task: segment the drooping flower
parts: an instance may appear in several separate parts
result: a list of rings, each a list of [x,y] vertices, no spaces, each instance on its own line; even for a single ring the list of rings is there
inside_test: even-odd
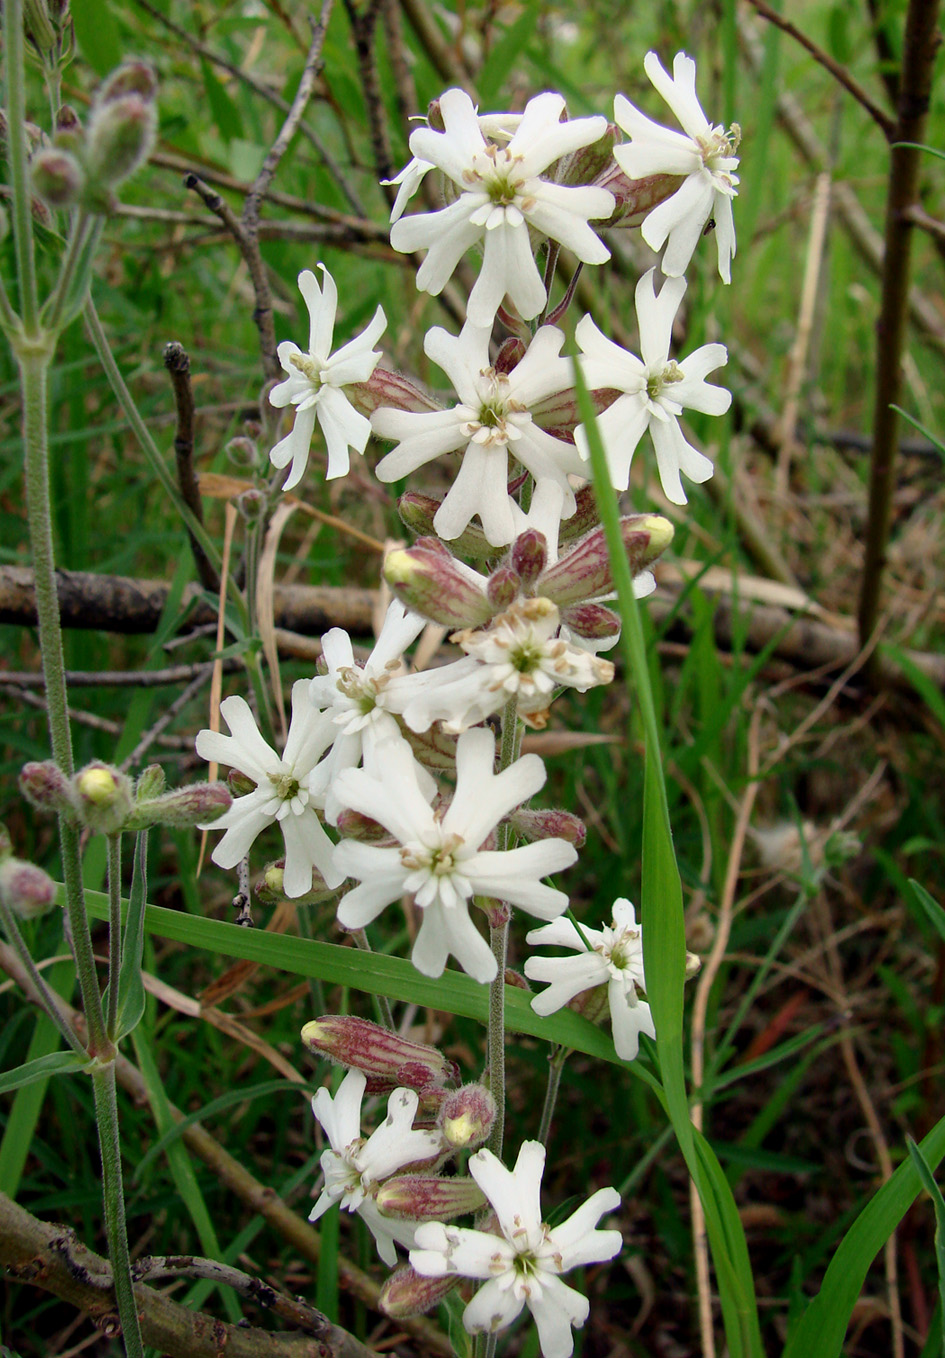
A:
[[[507,374],[491,366],[489,352],[490,329],[467,323],[457,338],[437,326],[427,333],[424,351],[449,377],[460,403],[448,410],[419,413],[381,407],[371,418],[375,434],[398,441],[398,446],[380,461],[375,471],[382,482],[396,481],[443,454],[463,451],[460,471],[434,518],[435,531],[444,539],[455,539],[478,513],[488,542],[498,547],[511,541],[515,531],[512,501],[508,493],[509,454],[531,473],[539,485],[550,480],[561,490],[564,515],[573,513],[575,501],[566,474],[584,471],[584,460],[574,445],[552,435],[539,425],[541,403],[573,385],[570,362],[559,355],[566,336],[553,326],[541,326],[518,364]]]
[[[651,433],[663,491],[672,503],[686,504],[680,473],[701,484],[714,472],[711,460],[687,443],[677,417],[687,408],[714,415],[724,414],[731,404],[731,392],[704,381],[706,375],[727,362],[727,350],[721,343],[706,344],[681,361],[669,359],[673,321],[687,286],[684,278],[667,278],[657,295],[654,287],[655,269],[651,269],[638,280],[635,296],[642,356],[641,360],[605,337],[588,314],[576,326],[576,337],[587,362],[583,365],[587,384],[614,388],[624,393],[596,419],[603,442],[614,487],[623,491],[628,487],[631,458],[645,430]],[[574,434],[580,448],[588,445],[583,425]]]
[[[543,728],[555,690],[570,687],[582,692],[613,680],[613,663],[598,658],[559,635],[561,618],[558,608],[546,598],[533,598],[520,601],[485,628],[469,629],[454,634],[451,639],[466,651],[468,659],[425,672],[419,678],[403,708],[403,718],[412,731],[425,731],[437,720],[449,734],[461,732],[477,724],[515,698],[518,714],[532,727]]]
[[[285,844],[284,890],[289,897],[298,897],[312,890],[312,869],[319,871],[329,887],[339,886],[345,875],[333,866],[334,845],[320,823],[316,808],[321,807],[320,778],[312,775],[335,730],[309,701],[308,680],[302,679],[292,686],[292,714],[285,748],[281,757],[262,739],[248,704],[241,696],[230,696],[221,703],[220,711],[232,734],[228,737],[205,728],[196,737],[196,752],[203,758],[237,770],[257,784],[253,791],[236,799],[224,815],[205,827],[227,831],[212,851],[212,860],[223,868],[234,868],[246,855],[255,839],[270,824],[278,822]]]
[[[340,809],[334,790],[335,779],[342,770],[370,760],[379,741],[400,738],[400,729],[392,712],[400,709],[390,700],[397,690],[396,680],[405,678],[402,653],[417,638],[427,621],[415,613],[408,612],[397,599],[390,605],[373,651],[363,665],[356,665],[350,636],[342,629],[334,628],[322,637],[322,649],[329,673],[311,680],[309,693],[313,705],[323,711],[334,728],[331,750],[319,770],[325,791],[327,818],[334,823]]]
[[[416,1222],[383,1216],[376,1203],[378,1187],[404,1166],[431,1161],[442,1153],[443,1145],[439,1132],[412,1128],[419,1101],[416,1091],[400,1087],[390,1095],[386,1120],[366,1139],[360,1135],[361,1105],[367,1082],[365,1074],[353,1068],[345,1077],[333,1099],[326,1087],[319,1090],[312,1099],[313,1112],[329,1139],[330,1147],[321,1154],[321,1166],[326,1183],[308,1219],[315,1222],[335,1203],[348,1212],[358,1212],[371,1231],[383,1262],[392,1267],[397,1261],[395,1242],[409,1248],[414,1242]]]
[[[623,1245],[620,1232],[595,1229],[601,1216],[619,1206],[620,1198],[614,1188],[600,1189],[562,1223],[552,1228],[541,1220],[540,1191],[546,1151],[539,1142],[524,1142],[511,1172],[489,1150],[480,1150],[468,1161],[471,1174],[493,1206],[497,1228],[494,1232],[467,1229],[436,1222],[425,1223],[417,1229],[415,1246],[410,1250],[410,1263],[417,1273],[431,1278],[452,1275],[487,1280],[464,1310],[463,1324],[468,1333],[491,1333],[509,1326],[526,1304],[534,1317],[544,1358],[569,1358],[573,1351],[572,1327],[583,1327],[589,1312],[588,1299],[561,1281],[560,1275],[576,1267],[613,1258]]]
[[[480,849],[502,818],[540,789],[545,780],[545,768],[537,755],[525,755],[496,776],[494,772],[495,742],[491,730],[481,728],[461,734],[456,749],[457,786],[447,811],[432,808],[420,780],[419,769],[405,740],[385,743],[378,777],[364,769],[343,771],[335,788],[340,803],[382,824],[400,844],[391,848],[344,839],[334,852],[336,870],[361,882],[341,899],[337,918],[345,929],[363,929],[390,904],[410,892],[423,918],[412,953],[413,964],[425,975],[440,976],[450,954],[476,979],[485,983],[496,977],[497,963],[489,946],[468,915],[468,904],[474,895],[497,898],[547,920],[559,916],[567,906],[567,895],[542,883],[541,878],[570,866],[578,855],[565,840],[549,839],[507,851]]]
[[[674,58],[672,79],[663,68],[655,52],[649,52],[643,63],[647,76],[675,114],[685,132],[669,130],[650,120],[622,95],[615,96],[615,117],[618,124],[633,140],[614,149],[614,156],[622,170],[633,180],[660,174],[685,176],[678,190],[649,213],[641,225],[643,239],[657,252],[668,241],[662,264],[663,273],[674,278],[682,275],[709,220],[715,224],[719,273],[725,283],[731,282],[731,263],[736,247],[732,208],[738,185],[736,152],[741,132],[735,124],[729,132],[709,124],[695,93],[695,62],[683,52]]]
[[[557,160],[602,138],[608,126],[603,116],[559,121],[566,103],[559,94],[545,92],[530,100],[512,137],[504,143],[485,137],[473,103],[464,91],[452,88],[438,100],[444,132],[426,126],[413,131],[408,142],[415,160],[437,167],[457,186],[459,196],[441,211],[398,218],[391,229],[391,245],[405,254],[421,249],[429,251],[417,275],[417,288],[438,296],[464,253],[482,240],[484,252],[482,269],[468,301],[468,317],[476,326],[490,326],[506,294],[526,321],[538,315],[546,303],[546,291],[529,241],[529,227],[572,250],[584,263],[602,264],[610,254],[588,222],[608,217],[615,203],[611,193],[591,186],[565,186],[540,177]],[[414,187],[422,177],[419,165],[406,171],[404,182]]]
[[[524,971],[527,979],[548,983],[548,988],[532,998],[531,1007],[543,1017],[555,1012],[580,994],[606,985],[615,1047],[622,1060],[634,1060],[638,1053],[640,1032],[656,1037],[649,1005],[639,998],[638,990],[645,991],[642,932],[636,921],[634,908],[628,900],[620,898],[614,904],[611,924],[596,930],[582,924],[580,930],[570,920],[561,918],[528,933],[525,939],[529,944],[573,949],[575,956],[553,958],[533,956],[526,960]]]
[[[370,324],[362,333],[332,354],[331,349],[337,309],[337,287],[324,265],[319,265],[324,278],[321,289],[313,272],[306,269],[298,275],[298,284],[310,316],[309,352],[303,352],[291,340],[278,345],[278,358],[287,378],[271,390],[269,401],[276,407],[296,406],[294,429],[269,452],[274,467],[292,466],[282,489],[289,490],[300,481],[306,468],[316,421],[320,426],[328,449],[328,480],[346,475],[350,464],[349,447],[363,453],[370,435],[370,421],[353,407],[344,390],[347,385],[368,382],[381,355],[373,346],[387,325],[383,309],[378,307]]]

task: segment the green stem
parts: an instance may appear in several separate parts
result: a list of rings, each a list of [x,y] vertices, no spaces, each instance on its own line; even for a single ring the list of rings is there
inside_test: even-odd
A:
[[[549,1077],[537,1140],[547,1146],[552,1121],[565,1062],[571,1051],[563,1046],[556,1046],[549,1056]]]
[[[106,1234],[126,1358],[145,1358],[143,1349],[131,1271],[122,1181],[116,1088],[115,1063],[111,1060],[96,1070],[92,1077],[102,1165]],[[117,976],[113,985],[117,991]]]
[[[60,817],[59,826],[66,904],[69,932],[89,1035],[89,1054],[100,1055],[108,1051],[111,1045],[107,1037],[94,955],[85,904],[79,832],[76,826],[64,817]]]
[[[114,1041],[118,1022],[119,980],[121,964],[122,923],[121,906],[121,833],[108,835],[107,848],[108,853],[107,870],[109,909],[109,977],[106,1031],[110,1039]]]
[[[58,336],[62,329],[74,319],[84,304],[91,278],[92,266],[104,225],[104,219],[81,210],[77,215],[70,233],[67,248],[53,294],[43,307],[43,322],[47,329]]]
[[[44,1010],[65,1040],[68,1046],[78,1054],[85,1056],[86,1050],[59,1010],[55,997],[36,966],[20,930],[16,918],[0,897],[0,913],[9,941],[29,975]]]
[[[22,0],[7,0],[3,5],[3,44],[6,57],[6,136],[12,198],[12,220],[23,326],[27,336],[32,339],[38,335],[38,308],[31,209],[30,177],[25,131],[26,116],[23,11]]]
[[[382,994],[372,995],[375,1011],[380,1023],[389,1030],[393,1032],[395,1028],[391,1006],[388,997]],[[364,929],[353,931],[352,936],[357,947],[366,952],[371,952],[372,949],[365,930]]]

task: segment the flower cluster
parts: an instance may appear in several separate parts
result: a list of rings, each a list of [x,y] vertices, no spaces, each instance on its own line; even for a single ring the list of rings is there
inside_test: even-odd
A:
[[[728,360],[720,342],[675,354],[673,333],[687,289],[684,275],[701,237],[715,227],[720,276],[730,280],[739,131],[710,125],[695,94],[695,64],[680,52],[670,77],[652,52],[643,67],[683,130],[663,129],[618,94],[613,115],[570,118],[559,93],[538,93],[520,112],[479,113],[465,91],[446,90],[408,140],[412,158],[396,178],[390,242],[397,252],[424,252],[416,287],[436,297],[471,250],[482,257],[459,334],[432,327],[422,347],[449,386],[433,392],[381,362],[385,312],[333,353],[339,294],[327,269],[297,279],[310,320],[307,350],[287,341],[277,351],[286,377],[269,391],[274,408],[294,407],[294,422],[270,451],[287,490],[301,485],[317,431],[334,479],[375,439],[388,445],[376,463],[377,479],[389,485],[422,471],[431,481],[402,495],[399,513],[416,539],[387,553],[382,576],[393,597],[373,650],[363,657],[340,628],[323,636],[320,672],[293,685],[291,722],[280,751],[262,735],[247,702],[233,695],[219,709],[231,733],[200,732],[198,753],[229,768],[234,800],[216,824],[225,832],[212,854],[224,868],[245,862],[257,835],[278,824],[285,854],[265,880],[301,903],[338,895],[337,923],[360,936],[391,907],[406,912],[414,968],[438,978],[451,957],[501,1005],[508,930],[518,909],[542,922],[524,941],[567,954],[527,956],[522,984],[545,983],[531,1004],[543,1016],[569,1005],[596,1023],[609,1012],[617,1057],[638,1059],[641,1035],[656,1036],[646,991],[642,932],[631,904],[621,897],[599,930],[565,916],[570,898],[554,878],[574,864],[586,830],[570,812],[528,805],[547,781],[539,755],[519,752],[522,727],[545,728],[557,696],[609,684],[615,665],[600,654],[617,641],[613,570],[589,477],[588,433],[577,404],[575,366],[580,363],[615,489],[627,490],[634,452],[648,434],[665,498],[685,505],[684,481],[705,482],[714,466],[680,423],[685,411],[721,416],[732,398],[707,378]],[[324,1017],[303,1030],[310,1049],[349,1067],[335,1094],[319,1089],[312,1108],[326,1138],[315,1220],[334,1204],[365,1219],[386,1265],[410,1253],[385,1286],[383,1304],[393,1316],[427,1309],[462,1276],[484,1283],[464,1310],[469,1333],[501,1330],[528,1306],[546,1358],[568,1358],[589,1306],[560,1276],[573,1267],[614,1257],[621,1236],[596,1224],[619,1203],[614,1189],[600,1189],[559,1226],[544,1223],[538,1201],[545,1149],[525,1141],[512,1171],[483,1145],[496,1112],[487,1073],[466,1087],[443,1055],[362,1020]],[[603,232],[636,224],[662,260],[639,279],[635,297],[640,356],[615,343],[589,314],[578,319],[572,355],[558,321],[575,298],[572,284],[554,304],[555,270],[561,250],[588,266],[610,259]],[[623,547],[639,598],[656,588],[651,568],[674,536],[667,519],[647,512],[620,518]],[[437,174],[446,202],[436,211],[409,211],[421,182]],[[369,1136],[361,1133],[363,1099],[385,1094],[387,1115]],[[441,629],[432,645],[411,649],[427,626]],[[445,631],[456,650],[429,658]]]

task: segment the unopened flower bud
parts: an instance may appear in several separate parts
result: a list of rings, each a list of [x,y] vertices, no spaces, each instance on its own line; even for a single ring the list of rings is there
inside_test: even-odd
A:
[[[153,101],[157,93],[157,81],[154,68],[146,62],[138,60],[123,63],[107,76],[96,92],[95,103],[101,105],[117,101],[131,95],[137,95],[144,99]]]
[[[517,336],[510,336],[502,343],[493,366],[497,373],[506,374],[510,373],[524,357],[527,347],[523,339]]]
[[[565,156],[558,163],[553,176],[556,183],[571,186],[580,186],[592,184],[613,162],[613,148],[622,140],[622,133],[616,124],[610,123],[603,136],[591,145],[579,148]]]
[[[132,789],[130,779],[118,769],[95,760],[75,775],[73,785],[77,797],[80,817],[87,827],[97,833],[113,834],[121,830],[130,818],[132,810]]]
[[[561,621],[573,632],[590,641],[601,641],[619,636],[621,628],[621,622],[618,614],[604,605],[595,603],[587,603],[569,606],[561,610]]]
[[[46,913],[55,906],[56,885],[48,874],[33,864],[9,856],[0,859],[0,899],[16,915],[24,919],[32,918]]]
[[[379,408],[391,408],[412,413],[427,413],[440,409],[436,402],[423,388],[399,372],[378,366],[365,382],[349,383],[344,386],[344,393],[356,410],[369,417]]]
[[[438,1125],[447,1144],[455,1149],[472,1149],[479,1146],[487,1139],[496,1115],[495,1097],[482,1084],[472,1083],[449,1093],[442,1103],[438,1117]]]
[[[133,814],[128,820],[126,828],[136,831],[158,823],[176,827],[195,827],[206,828],[226,812],[232,804],[233,798],[227,785],[221,780],[179,788],[152,798],[137,798]]]
[[[72,785],[55,762],[51,761],[29,762],[22,769],[19,776],[20,789],[26,799],[37,809],[48,812],[74,815],[77,809],[77,801]]]
[[[629,179],[615,162],[597,179],[597,187],[601,187],[614,194],[615,208],[605,224],[609,226],[637,227],[653,209],[674,195],[685,181],[685,177],[668,174],[656,174],[640,179]]]
[[[405,525],[420,537],[434,534],[433,520],[441,504],[441,500],[415,492],[406,492],[398,501],[398,510]],[[475,560],[492,560],[497,554],[497,548],[488,542],[482,529],[471,523],[457,538],[451,540],[452,547],[458,555],[465,556]]]
[[[342,837],[354,839],[367,843],[376,843],[386,839],[390,840],[390,832],[378,822],[360,812],[347,808],[340,812],[335,825]]]
[[[523,586],[528,589],[533,585],[547,565],[547,541],[544,534],[535,529],[528,529],[517,537],[513,543],[510,558],[512,567],[520,579]]]
[[[438,1278],[421,1276],[409,1265],[404,1265],[391,1274],[381,1289],[378,1304],[381,1311],[392,1319],[405,1319],[422,1314],[437,1305],[459,1282],[459,1274],[447,1275]]]
[[[410,1174],[396,1176],[382,1184],[378,1191],[376,1201],[378,1207],[385,1215],[406,1220],[436,1220],[445,1221],[477,1211],[486,1201],[484,1194],[472,1178],[458,1177],[447,1178],[434,1175]]]
[[[454,628],[480,625],[490,619],[494,611],[486,597],[484,586],[479,588],[470,577],[473,573],[456,561],[418,543],[408,549],[398,549],[388,553],[384,561],[383,574],[393,593],[409,608],[432,621]]]
[[[266,496],[260,491],[254,488],[250,488],[240,494],[236,501],[237,507],[245,522],[249,524],[257,523],[263,516],[266,506]]]
[[[427,732],[416,733],[406,729],[403,733],[411,748],[417,761],[428,769],[444,772],[454,772],[456,763],[456,747],[459,736],[443,731],[440,723],[434,723]]]
[[[241,469],[247,469],[255,466],[259,457],[258,450],[253,440],[240,436],[229,441],[225,446],[224,451],[229,461],[235,466]]]
[[[55,145],[61,149],[76,152],[83,146],[85,138],[85,131],[76,111],[71,105],[63,104],[57,111],[55,124],[54,139]]]
[[[564,544],[577,541],[601,523],[592,482],[589,482],[575,492],[576,508],[570,518],[562,521],[559,530],[559,547],[563,548]],[[614,391],[614,398],[620,394]]]
[[[156,137],[157,125],[153,101],[137,93],[130,93],[101,103],[96,103],[89,121],[85,165],[92,194],[101,197],[101,191],[116,186],[131,175],[147,159]]]
[[[257,785],[249,776],[236,769],[231,769],[227,776],[226,782],[233,796],[238,797],[247,795],[254,791]]]
[[[301,1032],[302,1040],[312,1052],[348,1067],[359,1069],[368,1077],[382,1082],[377,1092],[390,1088],[406,1087],[421,1092],[432,1086],[441,1087],[459,1077],[457,1067],[435,1048],[406,1039],[375,1023],[352,1016],[326,1015],[305,1025]]]
[[[687,951],[685,955],[685,962],[684,979],[688,980],[695,976],[700,971],[702,963],[699,956],[691,952]]]
[[[586,838],[586,827],[583,821],[572,813],[559,809],[536,809],[520,808],[509,815],[509,822],[513,828],[521,837],[530,842],[550,838],[561,838],[579,848],[583,846]]]
[[[520,973],[511,968],[506,968],[504,975],[504,981],[506,985],[531,993],[531,987],[526,978]]]
[[[56,29],[52,23],[44,0],[23,0],[23,20],[25,35],[37,52],[41,54],[51,52],[55,45],[57,37]]]
[[[255,893],[261,904],[274,905],[287,899],[284,887],[284,858],[267,865],[262,876],[256,884]],[[313,885],[309,892],[291,898],[294,906],[318,904],[337,896],[339,889],[328,887],[318,870],[313,867]]]
[[[54,147],[38,151],[31,164],[31,168],[34,188],[41,198],[52,207],[61,208],[71,205],[78,198],[83,186],[83,174],[80,165],[68,151]]]
[[[165,789],[166,781],[163,768],[158,764],[153,764],[146,767],[139,775],[135,785],[135,795],[136,801],[145,801],[161,795]]]
[[[494,610],[504,610],[510,607],[516,600],[520,591],[521,583],[518,575],[515,570],[507,566],[501,566],[491,573],[488,579],[486,586],[487,597]]]
[[[541,582],[541,592],[560,606],[581,602],[612,591],[614,587],[612,570],[603,528],[594,530],[567,552],[544,573]],[[674,530],[671,522],[661,516],[644,514],[622,517],[620,524],[623,543],[631,573],[637,575],[655,561],[672,541]]]

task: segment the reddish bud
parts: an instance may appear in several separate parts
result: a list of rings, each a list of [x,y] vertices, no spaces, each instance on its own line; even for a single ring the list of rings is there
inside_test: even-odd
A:
[[[517,336],[510,336],[502,343],[493,366],[497,373],[508,374],[515,368],[525,355],[527,347],[523,339]]]
[[[487,1139],[496,1115],[495,1099],[489,1090],[476,1082],[449,1093],[443,1101],[438,1116],[438,1124],[448,1145],[455,1149],[472,1149],[479,1146]]]
[[[530,842],[550,838],[561,838],[579,848],[583,846],[586,838],[586,827],[583,821],[575,815],[567,811],[558,809],[546,809],[534,810],[520,807],[509,816],[509,823],[521,837]]]
[[[157,123],[153,100],[138,93],[130,93],[95,104],[89,121],[85,160],[92,195],[98,195],[125,180],[147,159],[156,138]]]
[[[5,906],[20,918],[29,919],[46,913],[55,906],[56,887],[51,877],[37,866],[10,856],[0,860],[0,898]]]
[[[542,594],[562,607],[609,593],[614,589],[610,559],[603,529],[599,527],[590,533],[565,554],[544,573],[540,586]],[[623,543],[632,574],[637,575],[659,557],[672,540],[674,529],[668,520],[656,515],[633,515],[620,520]]]
[[[409,1265],[404,1265],[389,1276],[381,1290],[378,1303],[380,1310],[393,1319],[404,1319],[419,1315],[434,1308],[456,1285],[460,1277],[456,1274],[437,1278],[422,1277]]]
[[[327,1015],[306,1024],[301,1031],[302,1040],[312,1052],[348,1067],[353,1067],[381,1081],[381,1089],[405,1087],[421,1092],[431,1087],[440,1087],[458,1078],[458,1068],[435,1048],[406,1039],[375,1023],[355,1017]]]
[[[559,545],[578,540],[600,523],[600,516],[598,511],[592,482],[589,482],[575,492],[576,508],[575,513],[568,519],[562,522],[559,531]],[[615,397],[620,393],[614,392]]]
[[[84,143],[85,131],[74,108],[70,105],[61,105],[56,116],[54,139],[56,146],[64,150],[71,151],[79,150]]]
[[[67,150],[51,147],[40,151],[33,159],[31,167],[34,188],[44,201],[55,208],[67,207],[76,201],[82,189],[83,183],[82,169],[76,160]]]
[[[345,394],[359,412],[369,417],[380,408],[390,408],[416,413],[427,413],[441,408],[435,400],[419,385],[400,373],[377,365],[368,381],[347,384],[344,389]]]
[[[592,144],[578,149],[561,158],[556,167],[552,176],[557,183],[570,186],[583,186],[598,181],[598,177],[613,163],[613,148],[622,140],[622,133],[616,124],[610,123],[601,138]]]
[[[489,620],[494,612],[485,595],[485,582],[479,587],[471,570],[452,558],[418,544],[411,548],[394,550],[386,556],[383,568],[384,577],[395,595],[408,607],[430,620],[452,628],[477,626]]]
[[[227,776],[227,784],[233,796],[238,797],[247,795],[254,791],[257,785],[249,776],[236,769],[231,769]]]
[[[148,63],[141,61],[129,61],[119,66],[107,76],[96,92],[95,101],[96,105],[102,105],[122,99],[130,95],[136,95],[146,100],[154,100],[157,92],[157,83],[155,71]]]
[[[340,813],[335,824],[342,837],[354,839],[367,843],[375,843],[385,840],[391,840],[390,832],[378,822],[363,814],[351,809],[344,809]]]
[[[432,770],[451,772],[455,772],[457,735],[443,732],[439,723],[435,723],[428,732],[415,733],[406,728],[403,733],[419,763]]]
[[[56,763],[52,761],[26,763],[19,776],[20,789],[25,798],[38,809],[47,812],[74,815],[77,809],[76,799],[72,786]]]
[[[401,517],[406,526],[419,536],[434,534],[433,521],[442,500],[415,492],[407,492],[399,499],[398,508]],[[450,540],[457,554],[476,560],[491,560],[497,555],[497,548],[488,542],[482,529],[471,523],[457,538]]]
[[[544,534],[535,529],[528,529],[516,538],[511,549],[511,566],[519,577],[523,586],[528,589],[533,585],[547,565],[547,542]]]
[[[516,600],[520,592],[521,584],[518,574],[510,566],[500,566],[489,576],[486,586],[486,594],[494,610],[504,610],[510,607]]]
[[[376,1199],[377,1207],[386,1215],[405,1220],[450,1220],[458,1216],[473,1213],[485,1204],[485,1196],[473,1179],[459,1176],[446,1178],[434,1175],[413,1174],[398,1176],[388,1180],[379,1188]]]
[[[673,195],[684,182],[684,177],[665,174],[658,174],[635,180],[629,179],[614,160],[597,179],[596,186],[604,188],[613,194],[615,199],[615,210],[605,225],[638,226],[653,209]]]
[[[598,641],[619,636],[621,625],[619,614],[601,604],[595,603],[586,603],[567,607],[561,610],[561,621],[573,632],[589,640]]]
[[[197,784],[174,790],[157,797],[137,800],[133,814],[128,820],[125,827],[130,830],[138,830],[158,824],[180,827],[204,826],[218,819],[231,807],[233,800],[232,793],[223,781]]]

